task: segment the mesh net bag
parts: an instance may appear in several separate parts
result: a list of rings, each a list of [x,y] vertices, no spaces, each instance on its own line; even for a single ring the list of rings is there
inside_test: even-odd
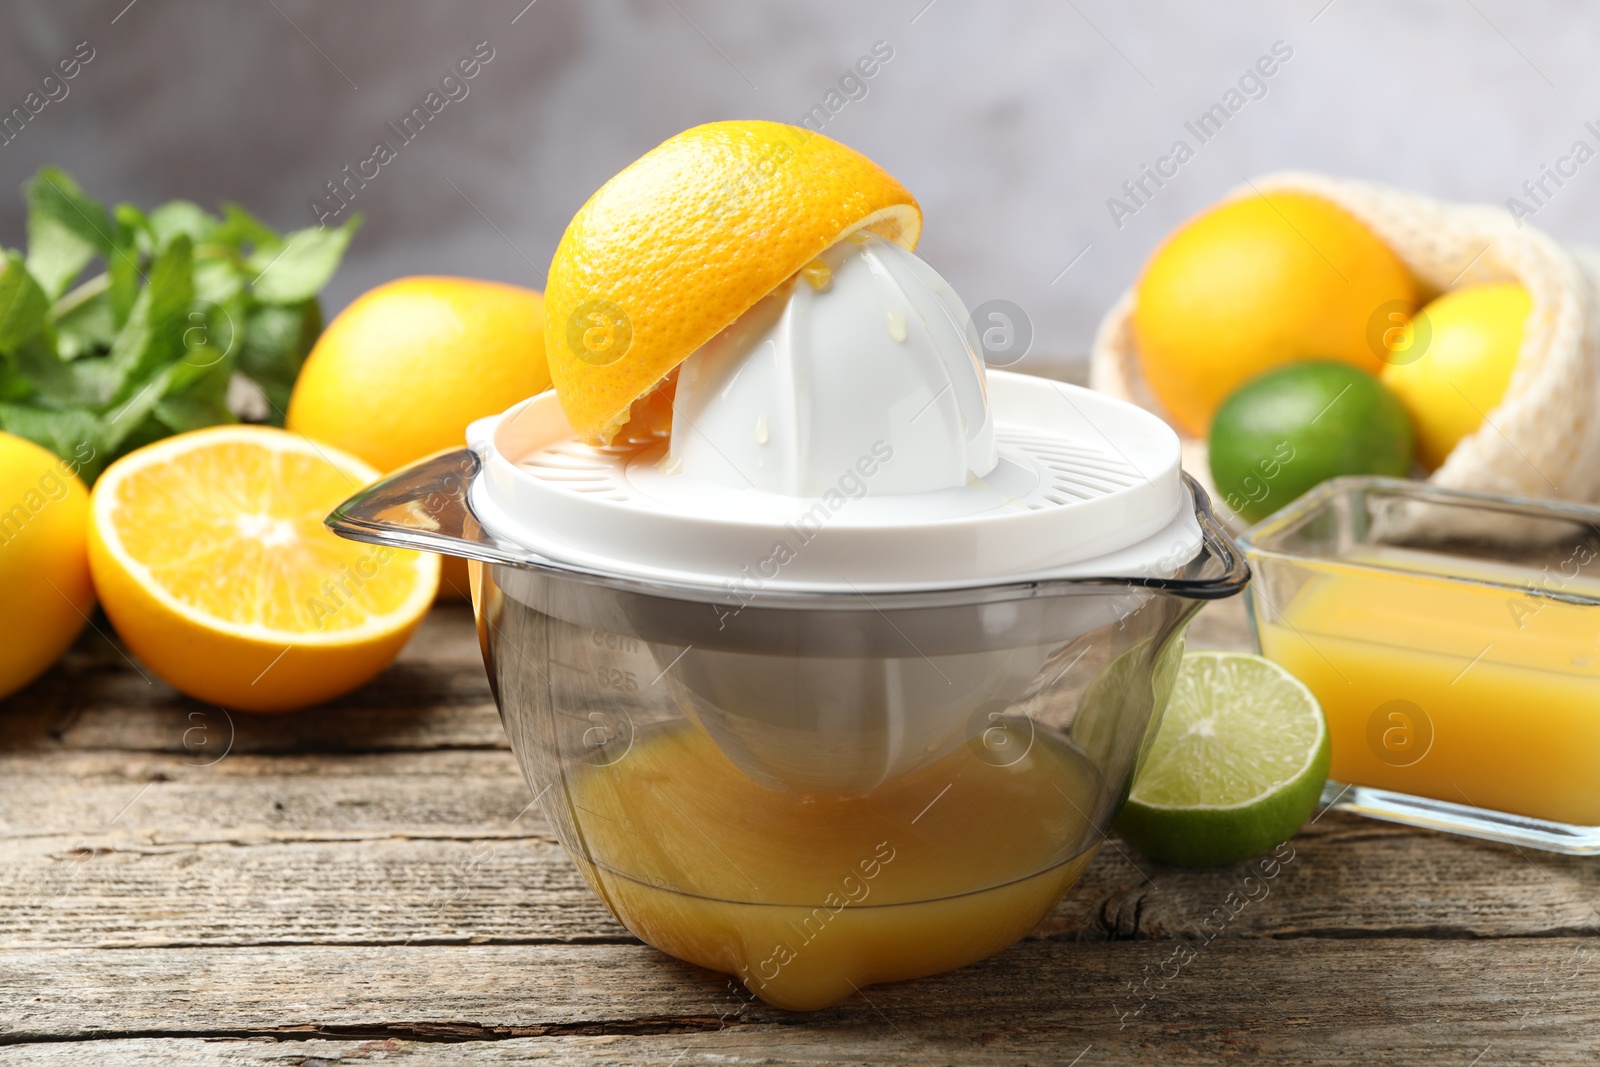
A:
[[[1600,494],[1600,253],[1564,248],[1534,227],[1518,224],[1502,207],[1448,204],[1407,191],[1304,172],[1278,172],[1235,190],[1227,200],[1287,190],[1316,195],[1336,203],[1365,224],[1397,254],[1417,279],[1423,300],[1462,285],[1515,280],[1527,289],[1533,301],[1515,368],[1504,398],[1478,429],[1463,439],[1428,480],[1443,487],[1509,495],[1595,502]],[[1166,415],[1142,378],[1132,323],[1134,296],[1131,288],[1112,306],[1099,326],[1091,357],[1090,386],[1134,402],[1159,415]],[[1435,509],[1431,537],[1515,537],[1519,525],[1513,521],[1439,528]],[[1213,492],[1204,440],[1184,438],[1184,466]]]

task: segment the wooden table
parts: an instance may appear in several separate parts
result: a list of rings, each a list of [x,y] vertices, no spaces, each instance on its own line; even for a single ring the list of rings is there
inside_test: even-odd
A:
[[[660,1064],[746,1063],[1037,1064],[1208,1063],[1255,1059],[1282,1064],[1574,1064],[1600,1061],[1600,863],[1416,831],[1330,812],[1306,827],[1275,879],[1246,882],[1247,867],[1194,872],[1160,866],[1113,839],[1056,911],[1021,945],[956,973],[868,991],[833,1009],[800,1016],[762,1006],[722,977],[667,958],[633,939],[585,888],[536,809],[506,745],[483,673],[467,609],[437,609],[397,664],[371,686],[334,706],[284,718],[229,716],[147,681],[113,644],[90,634],[53,673],[0,712],[0,1064]],[[1242,646],[1246,640],[1237,604],[1209,608],[1191,632],[1191,646]]]

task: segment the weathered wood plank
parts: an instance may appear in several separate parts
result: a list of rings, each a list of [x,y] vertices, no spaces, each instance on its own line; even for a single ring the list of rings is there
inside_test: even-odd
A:
[[[0,1040],[17,1043],[102,1037],[271,1036],[451,1040],[615,1034],[674,1035],[657,1046],[710,1059],[721,1041],[752,1055],[788,1059],[790,1047],[823,1040],[821,1062],[835,1049],[872,1047],[871,1060],[935,1063],[1065,1062],[1089,1046],[1096,1062],[1214,1062],[1239,1055],[1293,1057],[1290,1062],[1469,1063],[1487,1047],[1499,1046],[1510,1061],[1577,1063],[1600,1043],[1600,993],[1593,940],[1556,938],[1496,942],[1381,940],[1363,943],[1358,953],[1341,941],[1214,941],[1176,965],[1167,944],[1068,945],[1032,942],[953,974],[871,990],[832,1009],[800,1017],[748,1002],[719,977],[626,945],[0,952]],[[1174,977],[1136,997],[1130,988],[1165,965]]]
[[[85,946],[105,948],[287,944],[400,944],[633,940],[586,885],[558,845],[539,837],[504,837],[467,841],[399,838],[320,843],[283,842],[253,847],[134,844],[103,852],[86,845],[68,850],[68,838],[30,842],[33,848],[0,850],[0,948]]]
[[[768,1027],[753,1033],[743,1027],[665,1035],[552,1036],[449,1043],[422,1042],[383,1037],[355,1040],[196,1039],[192,1038],[122,1039],[0,1047],[0,1063],[17,1067],[76,1067],[84,1063],[112,1063],[125,1067],[334,1067],[338,1064],[425,1064],[429,1067],[559,1065],[590,1067],[695,1067],[792,1064],[858,1067],[862,1064],[997,1067],[1103,1067],[1180,1064],[1204,1067],[1277,1057],[1279,1062],[1344,1067],[1469,1067],[1479,1054],[1478,1065],[1590,1065],[1592,1053],[1574,1040],[1523,1033],[1473,1046],[1474,1035],[1443,1036],[1429,1043],[1357,1047],[1323,1044],[1291,1032],[1268,1046],[1239,1035],[1206,1043],[1163,1034],[1160,1041],[1072,1044],[1073,1039],[1047,1035],[1028,1041],[1017,1033],[963,1043],[922,1040],[885,1029],[877,1034],[836,1029],[825,1034],[794,1024],[775,1036]],[[1508,1056],[1497,1061],[1492,1054],[1505,1049]]]
[[[324,751],[364,752],[451,747],[505,747],[505,742],[482,665],[470,608],[448,603],[434,609],[393,666],[362,689],[328,705],[291,715],[260,715],[226,710],[185,698],[140,667],[112,642],[90,629],[57,667],[28,689],[0,703],[0,751],[39,753],[109,749],[179,753],[198,763],[213,759],[222,751],[249,753]]]
[[[132,837],[154,843],[225,840],[243,842],[317,836],[387,836],[402,828],[438,836],[495,836],[527,807],[532,797],[509,751],[442,750],[364,755],[231,755],[212,766],[194,766],[187,758],[160,753],[63,753],[44,760],[32,755],[0,755],[0,839],[44,835]]]
[[[589,891],[535,812],[516,820],[486,821],[466,839],[444,836],[461,827],[403,822],[357,829],[308,823],[276,830],[215,827],[182,841],[177,834],[52,835],[0,843],[0,947],[313,944],[500,943],[627,940],[627,935]],[[1335,812],[1294,841],[1295,857],[1268,880],[1247,864],[1203,872],[1161,867],[1120,844],[1102,851],[1073,890],[1032,936],[1057,940],[1201,938],[1214,931],[1225,937],[1528,937],[1594,932],[1599,924],[1600,868],[1579,858],[1521,855],[1510,848],[1373,825]]]
[[[234,755],[208,768],[162,753],[68,753],[0,757],[0,944],[185,944],[439,940],[615,938],[618,930],[586,896],[507,751],[443,751],[358,755]],[[1535,936],[1595,929],[1600,866],[1582,859],[1534,853],[1329,813],[1295,839],[1296,859],[1265,890],[1269,896],[1226,923],[1227,936]],[[1040,929],[1040,936],[1065,939],[1188,936],[1233,894],[1264,892],[1244,864],[1207,872],[1163,868],[1120,843],[1103,851],[1074,892]],[[443,881],[451,886],[447,901],[429,911]]]

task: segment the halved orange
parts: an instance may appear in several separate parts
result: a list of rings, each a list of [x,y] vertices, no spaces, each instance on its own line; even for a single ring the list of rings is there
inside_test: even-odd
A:
[[[266,427],[225,426],[178,435],[131,453],[110,466],[96,483],[91,500],[90,565],[100,601],[125,644],[164,680],[186,694],[233,709],[279,711],[310,706],[355,688],[383,669],[397,654],[432,603],[439,581],[439,557],[342,540],[322,526],[323,517],[337,504],[378,477],[378,472],[352,456],[302,436]]]
[[[732,121],[702,125],[675,135],[608,181],[574,216],[555,252],[546,289],[545,343],[551,376],[568,420],[580,437],[594,444],[608,443],[630,418],[633,403],[649,396],[679,363],[830,246],[850,234],[865,229],[914,250],[921,230],[921,211],[912,195],[872,160],[818,133],[774,122]]]

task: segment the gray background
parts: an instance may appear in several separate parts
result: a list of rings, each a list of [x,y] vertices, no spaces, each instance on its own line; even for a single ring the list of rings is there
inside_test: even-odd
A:
[[[9,111],[78,41],[89,40],[98,55],[0,156],[0,243],[23,243],[18,184],[44,162],[62,163],[98,197],[150,205],[180,195],[209,206],[235,199],[282,228],[311,223],[308,201],[347,164],[355,164],[479,40],[496,49],[464,100],[451,104],[357,196],[367,222],[326,299],[333,311],[373,284],[406,273],[460,273],[542,287],[549,258],[570,214],[610,175],[674,131],[728,116],[799,120],[878,39],[895,55],[823,130],[880,161],[919,197],[927,218],[922,252],[973,305],[998,297],[1019,303],[1035,323],[1034,360],[1084,354],[1098,318],[1166,231],[1252,173],[1298,166],[1402,184],[1445,198],[1502,203],[1581,136],[1600,147],[1583,122],[1600,119],[1600,5],[1474,0],[1435,2],[1118,3],[1109,0],[712,2],[708,0],[433,0],[237,0],[143,0],[77,4],[8,0],[0,17],[0,110]],[[1114,227],[1105,199],[1187,133],[1182,125],[1209,107],[1278,39],[1294,50],[1259,100],[1250,101],[1137,215]],[[1585,166],[1533,220],[1565,239],[1600,242],[1600,160]]]

